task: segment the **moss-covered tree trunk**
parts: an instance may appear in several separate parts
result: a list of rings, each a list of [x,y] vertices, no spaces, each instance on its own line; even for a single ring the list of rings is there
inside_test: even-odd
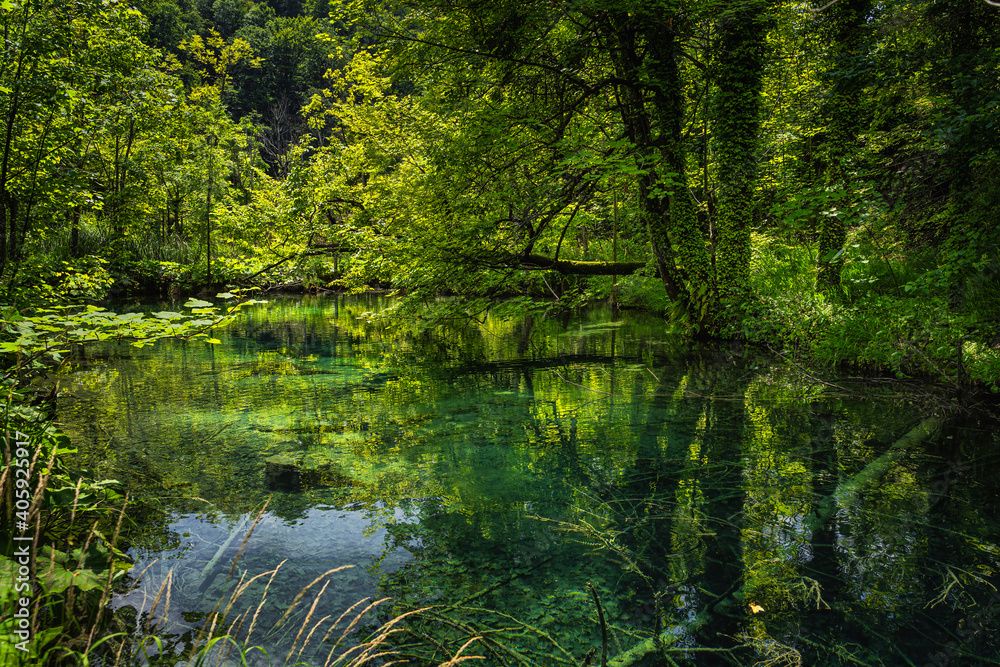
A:
[[[828,130],[826,179],[829,186],[850,188],[852,175],[850,157],[857,144],[865,116],[862,101],[862,93],[866,79],[865,68],[860,66],[867,32],[867,18],[871,11],[871,0],[842,0],[820,13],[834,59],[829,92],[824,108]],[[820,217],[819,226],[819,260],[817,270],[817,289],[836,293],[841,286],[842,253],[847,237],[847,222],[844,210]]]
[[[716,316],[714,279],[709,252],[698,222],[695,206],[687,186],[686,155],[682,141],[682,123],[684,112],[683,86],[676,60],[679,47],[670,26],[674,17],[657,14],[616,14],[610,32],[615,38],[611,54],[620,83],[617,87],[618,107],[626,133],[637,149],[636,159],[642,174],[637,180],[641,206],[652,248],[666,292],[671,299],[683,303],[700,329],[711,328]]]
[[[620,83],[615,88],[616,102],[626,134],[637,149],[636,159],[644,173],[637,179],[641,210],[650,239],[655,260],[668,297],[672,300],[683,300],[685,295],[684,281],[673,254],[664,221],[669,217],[669,205],[665,198],[654,194],[660,178],[658,166],[650,165],[650,158],[655,155],[652,121],[647,107],[646,92],[642,77],[643,59],[639,52],[640,33],[637,29],[637,17],[618,13],[611,16],[609,33],[614,37],[611,57]]]
[[[703,330],[712,331],[718,319],[715,277],[705,236],[698,220],[695,204],[688,187],[687,170],[687,153],[683,143],[684,89],[676,59],[677,45],[671,33],[659,27],[652,27],[647,37],[650,56],[650,69],[656,83],[653,90],[652,100],[664,174],[657,186],[664,192],[668,202],[668,215],[660,218],[662,225],[655,239],[663,239],[664,230],[674,257],[678,263],[685,283],[687,300],[692,320]]]
[[[718,196],[715,245],[717,278],[720,297],[732,302],[743,303],[749,296],[749,286],[751,251],[750,232],[753,213],[753,198],[757,176],[758,147],[760,126],[760,108],[768,0],[731,0],[718,23],[717,60],[716,65],[718,90],[714,102],[712,124],[712,141],[717,167]]]
[[[718,44],[718,91],[713,109],[713,148],[718,162],[719,198],[715,264],[687,183],[687,149],[682,138],[685,109],[684,84],[677,60],[681,47],[671,27],[674,17],[635,14],[621,15],[614,31],[618,41],[612,53],[620,82],[618,103],[626,133],[637,148],[640,169],[639,190],[652,246],[668,296],[685,304],[693,322],[703,332],[715,331],[722,322],[719,296],[742,301],[748,294],[751,249],[750,237],[760,124],[759,114],[768,0],[733,0],[720,22],[721,34]]]

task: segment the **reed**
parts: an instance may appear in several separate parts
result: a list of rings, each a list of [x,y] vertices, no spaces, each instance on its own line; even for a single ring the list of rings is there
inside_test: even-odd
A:
[[[334,567],[313,580],[291,599],[278,620],[269,619],[264,607],[274,598],[273,584],[285,561],[254,577],[243,572],[197,627],[185,626],[186,636],[178,640],[169,618],[180,597],[178,576],[172,568],[138,602],[139,613],[128,607],[111,609],[111,600],[153,576],[152,564],[128,578],[133,566],[118,544],[128,519],[129,500],[109,484],[79,477],[62,466],[60,458],[65,442],[41,414],[7,403],[0,484],[0,499],[7,508],[15,508],[16,491],[21,488],[27,528],[15,522],[13,509],[0,515],[0,532],[30,538],[33,548],[29,579],[31,586],[29,651],[14,650],[8,642],[0,642],[0,664],[12,667],[130,667],[152,665],[159,667],[308,665],[312,667],[352,667],[389,664],[401,658],[393,643],[411,621],[429,610],[412,610],[377,624],[373,616],[390,600],[365,598],[339,614],[323,613],[324,596],[338,573],[353,566]],[[263,507],[250,524],[225,576],[228,582],[237,573],[236,566],[263,514]],[[469,653],[470,640],[442,665],[453,665],[479,657]],[[12,552],[0,552],[0,571],[13,576],[17,567]],[[4,613],[13,608],[15,591],[9,585],[0,590]],[[30,460],[17,453],[17,439],[26,434],[33,447]],[[25,494],[16,469],[23,458],[31,494]],[[0,617],[0,629],[12,632],[14,619]],[[202,573],[209,577],[214,568],[206,568]],[[246,602],[244,611],[231,617]]]
[[[393,642],[410,619],[431,611],[427,608],[402,613],[380,624],[364,638],[356,637],[358,629],[389,598],[360,600],[338,616],[328,614],[314,621],[325,592],[332,582],[331,576],[350,567],[344,566],[329,570],[303,588],[276,622],[263,628],[258,622],[274,579],[285,560],[273,569],[239,582],[230,595],[218,601],[213,612],[207,615],[190,645],[182,652],[161,636],[169,629],[155,619],[166,616],[166,609],[159,606],[160,601],[169,599],[171,587],[176,585],[172,570],[167,574],[146,614],[149,622],[141,633],[109,639],[115,645],[112,651],[103,650],[102,666],[117,667],[140,665],[183,665],[187,667],[307,665],[311,667],[359,667],[363,665],[388,665],[401,658]],[[224,622],[227,614],[258,581],[264,585],[260,600],[255,606],[251,605],[228,626]],[[455,665],[483,656],[463,655],[478,638],[473,637],[440,666]],[[289,627],[289,620],[314,588],[323,582],[300,621]],[[90,653],[79,653],[80,664],[98,664]],[[249,616],[251,622],[244,633],[243,627]],[[284,658],[274,655],[279,647]]]

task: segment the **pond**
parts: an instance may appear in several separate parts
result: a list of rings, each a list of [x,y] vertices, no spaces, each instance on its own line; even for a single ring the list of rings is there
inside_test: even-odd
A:
[[[155,631],[179,657],[205,632],[224,630],[265,650],[271,664],[345,664],[379,643],[418,664],[438,665],[459,652],[487,665],[633,665],[943,665],[1000,664],[1000,438],[988,417],[933,415],[914,407],[889,384],[827,378],[828,384],[769,354],[728,343],[691,344],[654,316],[597,306],[565,316],[458,321],[421,328],[416,320],[381,329],[364,317],[389,305],[386,296],[359,295],[277,300],[253,310],[218,334],[221,343],[163,341],[152,347],[107,346],[84,354],[64,382],[58,417],[79,451],[76,464],[125,483],[141,526],[130,539],[133,587],[112,602],[119,612],[133,615],[137,635]]]

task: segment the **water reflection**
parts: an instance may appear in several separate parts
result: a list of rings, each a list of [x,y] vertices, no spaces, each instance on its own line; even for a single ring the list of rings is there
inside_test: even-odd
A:
[[[196,634],[205,619],[218,610],[243,621],[255,616],[262,631],[252,635],[255,641],[280,652],[281,646],[265,632],[276,624],[292,599],[310,582],[323,578],[334,562],[348,566],[333,574],[321,600],[321,612],[340,614],[375,591],[379,578],[400,568],[410,556],[405,549],[384,550],[385,528],[374,530],[372,526],[405,519],[401,511],[390,511],[374,521],[371,512],[319,505],[306,510],[300,518],[291,522],[268,512],[228,522],[217,516],[198,514],[173,515],[165,528],[179,537],[177,546],[167,549],[144,546],[133,547],[135,581],[132,590],[113,599],[112,608],[131,608],[152,613],[163,637]],[[268,574],[254,585],[249,582],[259,573]],[[268,604],[264,591],[266,587],[273,602]],[[317,601],[314,594],[306,602]]]
[[[168,574],[176,591],[171,613],[158,609],[160,627],[179,635],[245,578],[269,573],[285,558],[267,609],[273,623],[301,589],[335,566],[357,565],[316,586],[300,605],[306,610],[326,584],[313,619],[337,614],[365,596],[392,596],[386,616],[431,604],[449,606],[439,617],[410,622],[409,648],[417,664],[437,664],[472,634],[492,633],[480,650],[497,664],[580,664],[591,648],[637,658],[634,664],[734,664],[968,664],[1000,658],[1000,612],[969,622],[970,609],[990,610],[999,564],[997,431],[968,418],[951,417],[912,443],[899,439],[927,417],[886,396],[849,397],[739,345],[689,346],[656,318],[595,308],[563,322],[542,317],[380,330],[362,316],[385,305],[377,296],[278,302],[228,329],[218,347],[169,342],[138,351],[110,348],[76,368],[61,416],[88,466],[127,482],[149,513],[148,531],[134,540],[142,565],[159,557],[124,603],[149,613]],[[266,501],[268,507],[227,582],[228,572],[249,523]],[[291,638],[280,631],[267,639],[277,648]],[[956,640],[955,655],[932,656]],[[262,598],[248,590],[249,613]],[[323,665],[320,652],[302,657]]]

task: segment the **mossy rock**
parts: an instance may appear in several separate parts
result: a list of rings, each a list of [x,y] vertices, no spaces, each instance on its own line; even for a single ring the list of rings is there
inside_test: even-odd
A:
[[[299,464],[294,458],[285,454],[276,454],[265,459],[265,486],[270,490],[297,492],[301,489],[301,482]]]

